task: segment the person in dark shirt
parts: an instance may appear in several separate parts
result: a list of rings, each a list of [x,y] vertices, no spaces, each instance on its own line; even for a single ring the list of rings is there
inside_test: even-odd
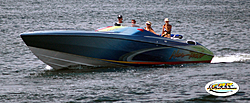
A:
[[[121,20],[123,20],[122,15],[118,15],[117,19],[118,17],[118,22],[115,23],[114,26],[122,26],[123,21]]]

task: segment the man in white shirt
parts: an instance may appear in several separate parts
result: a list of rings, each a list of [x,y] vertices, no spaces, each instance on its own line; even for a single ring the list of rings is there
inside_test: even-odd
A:
[[[133,18],[131,21],[132,24],[131,27],[138,27],[140,26],[136,25],[136,22]]]

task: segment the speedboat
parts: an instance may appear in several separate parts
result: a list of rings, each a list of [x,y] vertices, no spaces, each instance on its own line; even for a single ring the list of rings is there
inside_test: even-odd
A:
[[[161,37],[150,32],[142,28],[138,27],[116,26],[109,26],[107,27],[100,28],[94,31],[82,31],[70,30],[48,31],[40,31],[24,33],[20,34],[21,37],[26,44],[33,53],[35,55],[42,61],[55,69],[60,69],[78,65],[90,67],[111,67],[144,66],[157,66],[170,65],[190,63],[210,63],[214,55],[211,51],[203,46],[199,43],[195,41],[185,40],[179,39],[183,37],[180,35],[173,35],[172,39],[168,38]]]

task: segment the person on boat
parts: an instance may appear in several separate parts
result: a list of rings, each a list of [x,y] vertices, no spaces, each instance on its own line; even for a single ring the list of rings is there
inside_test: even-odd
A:
[[[136,22],[133,18],[131,21],[132,24],[131,27],[138,27],[140,26],[136,25]]]
[[[122,15],[118,15],[117,19],[118,17],[118,22],[115,23],[114,26],[122,26],[123,21],[121,20],[123,20]]]
[[[164,19],[165,23],[162,28],[162,37],[172,38],[171,37],[171,33],[172,25],[169,24],[169,20],[170,19],[166,18]]]
[[[151,25],[152,23],[149,21],[148,21],[145,23],[146,27],[144,29],[153,33],[157,35],[160,35],[156,33],[155,32],[152,28]]]

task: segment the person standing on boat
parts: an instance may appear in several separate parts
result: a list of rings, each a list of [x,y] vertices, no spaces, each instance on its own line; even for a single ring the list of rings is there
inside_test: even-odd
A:
[[[131,27],[138,27],[140,26],[136,25],[136,22],[133,18],[131,21],[132,24]]]
[[[149,21],[148,21],[145,23],[146,27],[144,29],[153,33],[157,35],[160,35],[156,33],[155,32],[152,28],[151,25],[152,23]]]
[[[114,26],[122,26],[123,21],[121,20],[123,20],[122,15],[118,15],[117,19],[118,17],[118,22],[115,23]]]
[[[164,19],[165,23],[162,28],[162,37],[172,38],[171,37],[171,33],[172,25],[169,24],[169,20],[170,19],[166,18]]]

